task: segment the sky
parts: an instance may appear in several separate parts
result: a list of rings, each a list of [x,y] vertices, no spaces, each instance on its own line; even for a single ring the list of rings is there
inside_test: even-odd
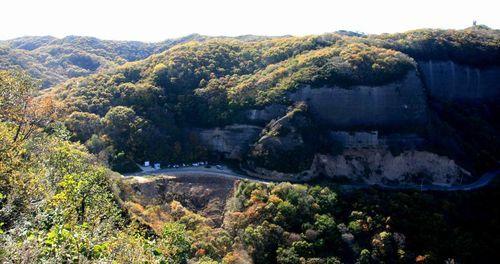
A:
[[[419,28],[446,28],[461,29],[472,25],[473,20],[496,29],[500,28],[500,0],[411,0],[302,0],[112,0],[0,0],[0,36],[2,40],[23,36],[51,35],[57,37],[72,35],[94,36],[103,39],[120,40],[159,41],[183,36],[194,33],[215,36],[221,35],[234,36],[250,34],[259,35],[299,35],[319,34],[343,29],[368,33],[399,32]]]

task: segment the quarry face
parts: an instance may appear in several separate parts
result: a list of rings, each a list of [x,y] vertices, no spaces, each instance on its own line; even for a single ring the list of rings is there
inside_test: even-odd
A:
[[[425,182],[431,184],[447,185],[458,184],[472,178],[471,173],[453,159],[457,156],[455,152],[435,153],[432,146],[442,139],[446,142],[448,135],[439,135],[434,123],[446,123],[442,120],[436,121],[436,114],[430,102],[441,104],[459,102],[478,104],[499,97],[500,71],[498,67],[477,68],[462,65],[449,61],[429,61],[418,61],[417,70],[412,70],[400,81],[379,86],[327,87],[318,87],[304,86],[287,95],[292,104],[301,102],[307,105],[308,114],[318,127],[318,137],[323,137],[321,144],[327,145],[327,152],[323,149],[314,154],[309,168],[291,173],[247,163],[243,166],[248,175],[276,180],[305,181],[321,176],[332,178],[342,177],[371,184],[380,183],[400,184]],[[228,159],[245,160],[254,146],[265,137],[266,125],[280,121],[291,109],[279,104],[272,104],[263,108],[246,111],[247,122],[254,125],[238,124],[226,127],[200,131],[200,137],[210,150],[224,154]],[[290,135],[273,135],[274,153],[284,153],[295,148],[287,143],[311,144],[302,138],[298,141],[290,139]]]

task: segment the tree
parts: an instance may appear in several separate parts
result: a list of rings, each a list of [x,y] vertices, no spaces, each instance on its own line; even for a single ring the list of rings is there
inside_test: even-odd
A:
[[[22,72],[16,71],[4,71],[3,69],[0,73],[0,118],[2,121],[15,122],[20,122],[36,91],[36,82],[27,75]]]
[[[359,256],[358,260],[355,262],[358,264],[370,264],[371,262],[371,252],[367,249],[362,249]]]
[[[187,234],[185,225],[174,222],[169,222],[165,224],[161,238],[157,245],[157,250],[166,257],[168,263],[186,263],[188,258],[191,245],[190,239]]]
[[[12,141],[25,140],[38,128],[46,126],[55,119],[56,105],[52,97],[46,96],[35,98],[36,93],[39,87],[38,83],[26,74],[18,71],[0,71],[0,121],[11,123],[17,127]]]
[[[142,121],[136,114],[134,110],[130,108],[122,106],[117,106],[110,109],[104,117],[103,119],[104,131],[109,137],[113,142],[115,147],[122,150],[127,148],[132,143],[133,139],[132,137],[134,132],[139,129]]]
[[[280,264],[298,264],[300,263],[300,259],[298,254],[296,253],[294,248],[293,247],[291,248],[278,248],[276,262]]]
[[[84,112],[74,112],[68,116],[65,123],[68,129],[73,133],[74,137],[80,141],[80,142],[84,142],[91,138],[92,134],[99,134],[101,124],[99,116],[95,114]]]
[[[170,83],[168,71],[168,67],[164,64],[162,63],[160,63],[156,65],[153,70],[153,80],[155,84],[161,87],[166,88],[167,88]]]

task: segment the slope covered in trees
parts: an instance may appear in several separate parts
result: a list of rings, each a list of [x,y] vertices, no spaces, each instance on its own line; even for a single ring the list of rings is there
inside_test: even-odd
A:
[[[408,70],[416,68],[412,59],[401,53],[357,42],[338,34],[327,34],[322,36],[276,38],[250,41],[223,38],[177,45],[160,54],[154,55],[145,60],[126,64],[112,70],[85,78],[71,80],[52,91],[67,107],[69,128],[82,141],[90,140],[88,132],[83,138],[71,124],[85,124],[84,119],[91,118],[89,126],[99,120],[105,126],[97,126],[91,144],[112,145],[116,154],[123,152],[128,159],[140,160],[148,156],[152,159],[160,160],[193,159],[198,157],[191,151],[197,147],[181,137],[180,128],[192,126],[210,126],[234,123],[245,109],[264,106],[270,103],[283,102],[284,93],[295,90],[299,85],[339,85],[347,87],[356,84],[373,85],[386,83],[403,78]],[[127,111],[132,119],[142,120],[138,126],[128,126],[133,138],[126,145],[111,143],[117,138],[108,133],[107,123],[103,118],[117,111]],[[148,148],[148,143],[135,143],[139,140],[147,140],[153,138],[161,147]],[[175,150],[163,146],[181,146]],[[77,123],[73,118],[81,118]]]
[[[66,106],[67,125],[75,138],[85,143],[93,151],[109,157],[112,164],[123,163],[122,172],[133,168],[127,164],[147,159],[166,161],[186,161],[206,158],[206,152],[195,137],[184,129],[191,127],[211,127],[246,122],[244,111],[278,103],[292,105],[286,95],[303,86],[339,86],[347,89],[354,85],[382,85],[403,79],[408,72],[417,70],[416,60],[434,59],[450,60],[471,65],[487,66],[497,63],[500,47],[498,31],[479,26],[463,30],[419,30],[398,34],[364,35],[341,32],[316,36],[263,38],[253,37],[231,38],[215,38],[178,44],[160,53],[143,60],[126,64],[85,78],[75,78],[53,89],[52,93]],[[112,132],[116,127],[115,121],[125,122],[121,135]],[[127,116],[123,119],[108,119],[116,114]]]
[[[60,83],[70,78],[84,76],[94,73],[100,70],[106,69],[132,61],[140,60],[165,50],[174,45],[191,40],[204,40],[206,37],[194,34],[183,38],[167,40],[162,42],[154,43],[145,43],[134,41],[114,41],[102,40],[91,37],[70,36],[60,39],[48,36],[40,37],[23,37],[4,41],[0,41],[0,69],[10,69],[17,68],[28,72],[33,77],[42,80],[42,87],[47,88]]]
[[[492,203],[498,199],[498,189],[487,189],[478,193],[434,194],[423,194],[419,192],[387,193],[374,190],[345,192],[333,186],[238,182],[224,212],[224,225],[218,226],[203,216],[188,209],[171,197],[168,205],[128,210],[118,193],[131,188],[87,151],[82,144],[69,142],[70,134],[59,120],[57,114],[62,106],[46,97],[37,98],[37,83],[20,72],[0,72],[0,261],[10,263],[109,263],[253,263],[428,263],[448,261],[470,262],[497,258],[498,208]],[[140,122],[133,119],[133,110],[118,106],[106,114],[105,121],[121,127],[113,127],[112,132],[121,134],[130,125],[123,122]],[[143,217],[159,217],[156,226],[148,226]],[[142,218],[133,213],[143,210]]]
[[[452,60],[460,63],[478,66],[482,67],[492,65],[497,65],[500,58],[500,53],[499,49],[500,43],[500,31],[483,26],[475,26],[462,30],[423,29],[410,31],[402,33],[376,35],[367,37],[369,42],[373,42],[382,47],[393,49],[405,53],[418,60],[426,60],[430,59],[439,60]]]

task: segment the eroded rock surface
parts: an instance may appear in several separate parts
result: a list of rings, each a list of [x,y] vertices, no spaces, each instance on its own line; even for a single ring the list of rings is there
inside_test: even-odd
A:
[[[394,155],[387,149],[352,149],[344,151],[341,155],[334,156],[328,155],[317,155],[313,166],[316,173],[320,173],[329,178],[343,178],[358,182],[373,184],[381,183],[382,184],[426,184],[445,185],[460,184],[465,182],[470,179],[470,174],[459,166],[452,160],[446,157],[424,151],[406,151],[398,155]]]
[[[207,129],[199,131],[199,137],[202,143],[207,146],[209,150],[221,153],[227,158],[234,159],[242,159],[242,157],[248,150],[251,144],[253,144],[257,139],[263,127],[248,125],[232,125],[221,128]]]
[[[463,65],[450,61],[419,61],[418,65],[422,74],[422,78],[425,83],[431,97],[445,101],[479,101],[487,99],[492,99],[500,96],[500,66],[495,66],[484,68],[479,68]]]
[[[262,109],[255,109],[247,110],[245,113],[248,120],[261,123],[263,122],[266,123],[274,119],[281,117],[286,114],[287,108],[285,105],[273,104],[268,106],[267,106]]]
[[[284,116],[276,120],[271,121],[262,132],[259,139],[252,147],[248,155],[248,162],[251,167],[260,167],[287,173],[297,172],[310,167],[316,150],[315,141],[314,137],[317,137],[318,132],[315,128],[315,124],[310,117],[307,105],[303,103],[300,103],[295,106]]]
[[[313,116],[323,124],[337,128],[364,127],[397,127],[403,124],[410,125],[418,125],[427,122],[427,103],[422,83],[415,70],[411,71],[404,80],[397,82],[381,86],[355,86],[346,88],[340,87],[334,87],[312,88],[308,86],[301,89],[290,95],[290,98],[294,101],[303,101],[307,103]]]

